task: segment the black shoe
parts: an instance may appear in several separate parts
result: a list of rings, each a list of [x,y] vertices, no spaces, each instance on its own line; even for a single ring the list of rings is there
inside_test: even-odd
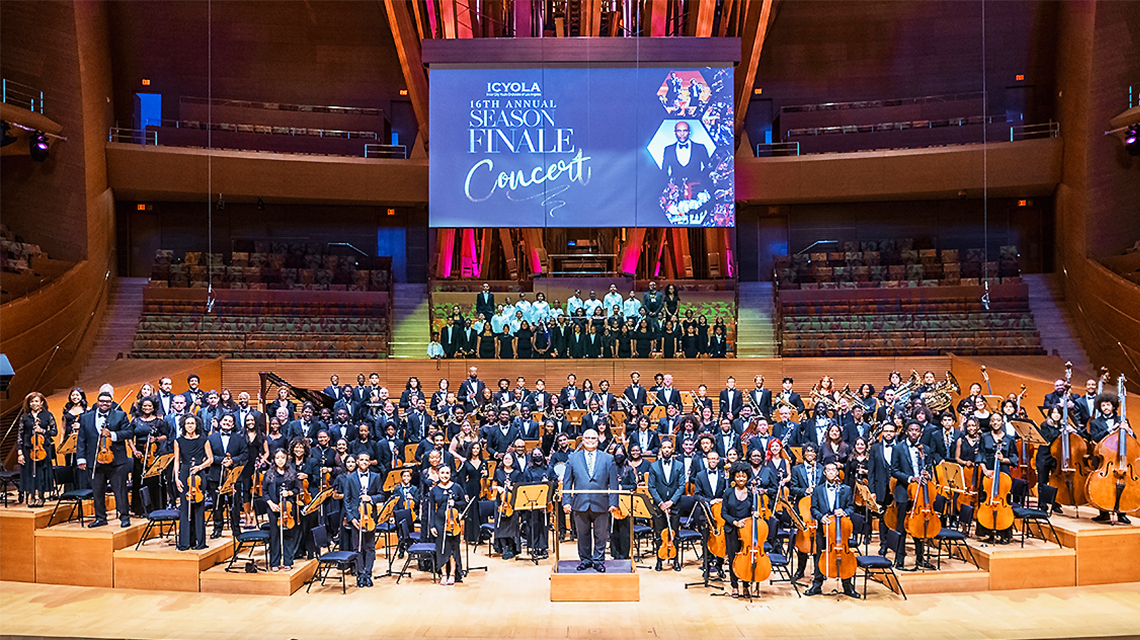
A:
[[[1118,513],[1118,519],[1119,523],[1124,524],[1131,524],[1130,519],[1123,513]]]
[[[1102,523],[1110,523],[1111,517],[1109,513],[1105,512],[1091,519],[1093,522]]]
[[[723,581],[725,578],[725,574],[723,570],[721,569],[717,569],[715,575],[716,579]]]
[[[89,529],[90,528],[95,528],[105,526],[109,523],[105,520],[96,520],[87,525]]]
[[[1056,504],[1055,503],[1052,507],[1052,513],[1057,514],[1063,514],[1063,511],[1060,505]]]
[[[575,569],[580,572],[590,569],[593,565],[588,561],[582,561]]]
[[[193,547],[194,550],[203,550],[207,549],[207,545],[203,544]]]
[[[659,572],[663,570],[663,562],[659,559],[656,563],[655,567],[655,571]]]
[[[888,553],[889,550],[885,547],[880,547],[878,553],[879,556],[886,557]]]
[[[362,588],[365,586],[363,578],[357,576],[356,583],[357,588]]]
[[[502,559],[505,560],[509,560],[514,559],[515,555],[512,551],[507,551],[502,554]]]
[[[794,573],[791,579],[793,582],[797,582],[803,579],[805,573],[801,570]]]
[[[220,538],[222,534],[221,530],[216,530],[211,533],[210,538],[211,539],[216,539]]]
[[[928,570],[936,570],[936,567],[928,561],[924,560],[916,562],[916,568]]]
[[[606,571],[605,562],[596,562],[592,564],[596,571],[600,573],[605,573]]]
[[[808,589],[804,593],[804,595],[811,596],[821,595],[821,587],[813,585]]]
[[[863,597],[859,593],[852,588],[843,590],[845,595],[851,598],[857,599],[861,599]]]
[[[682,568],[681,569],[681,565],[679,561],[674,561],[673,564],[673,570],[677,572],[680,572]]]
[[[125,518],[120,520],[120,524],[121,528],[127,528],[131,526],[131,522],[129,518]]]
[[[371,577],[367,577],[365,586],[369,588],[370,588],[374,586],[373,578]]]

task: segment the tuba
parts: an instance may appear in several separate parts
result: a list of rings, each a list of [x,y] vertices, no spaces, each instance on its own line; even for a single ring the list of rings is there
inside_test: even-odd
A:
[[[916,370],[912,370],[912,374],[908,380],[897,388],[895,390],[896,401],[905,404],[910,402],[911,396],[914,392],[921,384],[921,380]]]
[[[923,394],[923,399],[931,410],[936,412],[940,412],[945,410],[951,406],[953,402],[952,394],[956,395],[960,395],[961,389],[956,377],[949,371],[947,371],[945,380],[939,382],[929,391]]]

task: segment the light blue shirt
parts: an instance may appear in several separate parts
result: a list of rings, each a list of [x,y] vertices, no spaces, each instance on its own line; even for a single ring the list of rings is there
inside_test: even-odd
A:
[[[515,311],[523,311],[523,318],[532,324],[534,323],[532,303],[526,300],[519,300],[515,306]]]
[[[532,323],[535,323],[547,320],[550,315],[550,305],[544,301],[535,301],[531,306]]]
[[[566,300],[566,313],[571,316],[575,315],[578,309],[583,307],[583,302],[581,298],[577,296],[572,296]]]
[[[584,305],[587,317],[593,317],[595,310],[603,307],[603,302],[595,298],[585,300]]]
[[[622,308],[624,300],[619,293],[607,293],[603,299],[604,305],[607,315],[613,316],[613,307],[616,306],[620,309]]]
[[[628,318],[633,317],[637,317],[642,306],[641,301],[635,298],[628,298],[623,305],[623,315]]]
[[[427,350],[427,357],[432,358],[442,357],[445,355],[442,346],[437,342],[433,341],[428,344]]]

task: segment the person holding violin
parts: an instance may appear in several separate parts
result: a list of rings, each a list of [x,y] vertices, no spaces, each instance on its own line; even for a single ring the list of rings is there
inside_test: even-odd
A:
[[[669,536],[673,538],[679,530],[681,511],[677,503],[683,495],[685,472],[682,462],[675,459],[672,439],[662,441],[658,459],[651,466],[649,471],[648,486],[654,505],[659,509],[653,513],[653,525],[657,538],[657,548],[662,545],[662,532],[669,531]],[[680,557],[674,556],[672,564],[674,571],[681,571]],[[663,561],[659,556],[654,570],[663,571]]]
[[[798,504],[803,498],[812,496],[817,488],[824,481],[823,467],[818,462],[818,450],[816,445],[810,441],[803,445],[801,452],[804,462],[792,468],[790,487],[793,498],[793,505]],[[797,558],[796,569],[793,575],[793,580],[798,581],[804,577],[808,562],[808,554],[797,549]]]
[[[175,481],[175,487],[180,497],[178,537],[178,549],[183,551],[191,549],[200,550],[206,548],[205,520],[205,494],[206,482],[201,474],[213,464],[213,456],[209,441],[202,428],[202,419],[195,415],[189,414],[182,417],[180,425],[181,435],[174,442],[173,472]]]
[[[273,454],[273,463],[264,476],[262,490],[270,511],[269,534],[269,562],[271,571],[291,571],[297,547],[300,528],[296,521],[298,514],[297,496],[300,492],[301,484],[295,469],[290,463],[290,455],[283,449],[277,449]]]
[[[742,545],[738,531],[746,528],[753,515],[753,500],[749,487],[753,476],[747,464],[738,461],[730,470],[733,484],[724,491],[722,506],[722,517],[724,521],[727,563],[731,567],[736,556],[740,551]],[[735,572],[729,571],[733,598],[740,597],[739,580]],[[743,597],[750,597],[749,583],[744,583],[743,588]]]
[[[549,519],[545,510],[530,510],[521,514],[522,520],[521,524],[525,532],[527,544],[533,556],[542,559],[549,556],[548,545],[548,527]],[[548,484],[551,480],[551,472],[548,467],[545,456],[539,447],[535,447],[529,454],[530,462],[519,478],[519,484]]]
[[[260,489],[260,477],[269,464],[269,450],[267,440],[258,427],[258,421],[255,415],[250,414],[245,416],[244,432],[241,437],[246,441],[247,463],[242,472],[239,484],[240,500],[242,507],[242,526],[256,526],[256,519],[252,510],[253,488],[255,483]]]
[[[303,435],[295,435],[290,443],[288,461],[296,476],[298,487],[296,506],[297,529],[296,534],[298,540],[296,552],[300,557],[316,558],[320,551],[316,549],[310,532],[317,523],[317,513],[302,515],[299,509],[314,497],[318,490],[320,476],[318,462],[310,456],[310,448],[307,438]],[[358,468],[361,462],[358,455]]]
[[[374,520],[376,505],[383,500],[383,479],[379,473],[370,472],[371,461],[367,453],[362,453],[356,458],[357,472],[348,475],[344,487],[344,515],[351,527],[350,536],[353,544],[352,548],[358,552],[356,564],[357,587],[373,587],[372,576],[376,552],[375,527],[377,523]],[[369,519],[373,519],[370,526],[362,520],[364,510],[368,512]]]
[[[130,465],[130,494],[132,513],[138,517],[145,517],[145,509],[142,503],[140,490],[143,484],[142,478],[146,464],[157,456],[160,443],[157,439],[158,425],[163,422],[156,414],[156,401],[153,396],[153,387],[148,383],[143,385],[136,402],[131,408],[131,426],[134,432],[132,443],[135,454]]]
[[[977,462],[982,470],[984,477],[980,483],[979,510],[990,500],[989,492],[993,484],[994,474],[1010,475],[1010,469],[1019,463],[1014,439],[1006,434],[1004,424],[994,419],[991,423],[991,431],[982,437],[982,445]],[[998,531],[989,530],[982,523],[982,519],[977,520],[977,537],[984,542],[1000,544],[1008,544],[1012,537],[1012,526]],[[993,496],[998,499],[1004,499],[1008,496]],[[1013,485],[1020,481],[1024,487],[1024,481],[1014,480]],[[995,459],[998,465],[995,469]]]
[[[460,550],[461,515],[467,504],[468,498],[462,487],[452,481],[452,468],[445,465],[438,468],[438,481],[432,486],[427,498],[427,511],[431,534],[436,542],[436,567],[441,575],[440,584],[446,586],[454,585],[456,577],[462,578],[462,564]]]
[[[617,471],[619,489],[632,492],[637,489],[639,475],[637,469],[633,464],[633,457],[635,453],[642,460],[639,446],[635,442],[629,446],[628,456],[624,447],[620,444],[615,447],[613,454],[614,461]],[[611,557],[616,560],[628,560],[630,556],[630,529],[633,518],[628,516],[621,518],[616,517],[612,519],[613,529],[610,539],[610,549]]]
[[[825,540],[825,527],[833,523],[833,518],[847,518],[854,508],[852,489],[839,481],[839,469],[836,462],[827,462],[823,471],[826,483],[812,494],[811,503],[812,518],[818,523],[817,536],[818,541],[812,586],[804,594],[808,596],[820,595],[825,576],[821,565],[822,551],[827,544]],[[855,590],[852,577],[842,578],[843,594],[856,600],[862,596]],[[842,546],[846,547],[845,539]]]
[[[127,478],[129,471],[129,460],[125,443],[135,435],[124,412],[114,408],[114,399],[110,391],[99,391],[96,410],[81,414],[79,421],[79,434],[77,444],[77,466],[83,472],[90,474],[93,491],[95,518],[88,526],[92,528],[107,525],[106,494],[109,485],[115,497],[116,508],[122,528],[130,527],[129,498],[127,488]]]
[[[236,538],[241,531],[240,526],[241,493],[239,487],[226,496],[220,495],[219,490],[230,470],[240,467],[248,466],[248,451],[246,438],[235,430],[235,414],[223,414],[219,420],[219,430],[209,435],[210,450],[215,453],[207,478],[207,490],[214,498],[212,539],[220,538],[223,527],[223,518],[228,512],[232,534]],[[222,508],[222,501],[228,502],[228,508]]]
[[[401,483],[394,488],[391,497],[398,499],[393,514],[395,520],[398,539],[397,548],[397,557],[402,558],[407,548],[412,542],[411,535],[414,524],[417,506],[420,502],[420,493],[412,483],[412,470],[405,470],[400,473]]]
[[[516,461],[516,452],[506,451],[494,473],[493,488],[496,494],[497,506],[497,511],[495,519],[495,545],[504,560],[510,560],[520,553],[519,544],[519,514],[514,512],[513,505],[509,505],[511,489],[519,483],[522,473]]]
[[[344,508],[345,497],[350,476],[355,475],[357,468],[355,455],[347,454],[342,460],[343,466],[343,473],[337,476],[334,481],[334,488],[333,499],[340,503],[340,512],[343,517],[348,515]],[[338,526],[339,534],[337,545],[339,549],[351,549],[356,544],[353,540],[351,522],[348,517],[344,517]]]
[[[1127,421],[1122,421],[1118,413],[1119,402],[1115,396],[1102,393],[1095,399],[1096,412],[1088,421],[1087,434],[1090,441],[1090,451],[1095,451],[1098,444],[1112,433],[1119,430],[1130,435],[1135,435]],[[1111,523],[1111,515],[1109,511],[1098,509],[1099,514],[1091,520],[1100,523]],[[1117,520],[1122,524],[1130,524],[1130,520],[1124,512],[1116,512]]]
[[[895,551],[895,568],[905,570],[907,528],[904,523],[911,507],[908,488],[912,483],[928,481],[930,476],[928,469],[929,461],[920,440],[923,430],[922,423],[912,420],[906,425],[906,438],[894,447],[892,455],[891,474],[897,481],[893,495],[894,501],[898,504],[896,530],[900,532],[899,546]],[[935,570],[934,566],[925,559],[925,540],[914,537],[916,564],[912,570],[922,569]]]
[[[1062,433],[1061,425],[1063,418],[1063,410],[1059,404],[1050,406],[1046,409],[1046,418],[1038,427],[1038,431],[1046,443],[1036,447],[1035,462],[1038,475],[1038,496],[1042,495],[1041,489],[1049,485],[1049,478],[1057,463],[1056,459],[1052,456],[1052,444]],[[1063,513],[1060,505],[1055,499],[1052,505],[1040,505],[1041,509],[1050,508],[1055,513]]]
[[[462,463],[454,475],[454,481],[461,485],[467,495],[474,499],[489,499],[492,480],[488,464],[483,458],[483,442],[476,439],[470,446],[467,457]],[[480,534],[479,521],[476,512],[477,508],[472,508],[465,524],[465,539],[471,544],[478,544]]]
[[[55,485],[53,467],[55,452],[54,440],[58,432],[55,419],[48,409],[45,397],[39,392],[33,391],[25,396],[17,439],[17,463],[21,466],[20,486],[29,507],[43,506],[46,495],[52,491]]]
[[[65,442],[74,435],[77,439],[79,424],[79,416],[88,411],[88,404],[85,393],[81,387],[75,387],[69,393],[68,400],[65,404],[61,413],[59,424],[62,428],[62,438],[61,442]],[[76,453],[65,454],[65,471],[61,480],[67,490],[89,488],[90,474],[80,472],[76,466]]]

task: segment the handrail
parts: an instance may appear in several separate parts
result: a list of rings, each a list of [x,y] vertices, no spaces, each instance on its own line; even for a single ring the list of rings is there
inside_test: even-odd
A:
[[[158,147],[158,132],[154,130],[125,128],[119,127],[111,127],[109,133],[108,142],[125,143],[139,143],[143,146],[150,144]]]
[[[350,115],[385,116],[384,109],[375,108],[322,105],[306,105],[286,103],[242,100],[238,99],[210,98],[191,96],[181,96],[179,101],[191,104],[203,104],[215,106],[229,106],[270,110],[302,112],[307,113],[324,113]]]
[[[44,92],[24,84],[12,81],[5,78],[0,81],[0,97],[3,103],[10,104],[23,108],[27,105],[28,110],[42,115],[44,111]]]
[[[876,123],[836,125],[817,127],[805,127],[786,130],[784,137],[795,136],[814,136],[859,133],[872,133],[888,131],[899,131],[915,129],[927,129],[958,126],[967,126],[981,124],[992,124],[1004,121],[1005,115],[995,116],[966,116],[933,120],[925,119]]]
[[[1024,125],[1011,125],[1010,130],[1010,141],[1043,138],[1052,138],[1059,137],[1059,130],[1060,124],[1057,122],[1050,121],[1045,123],[1039,123]]]
[[[310,127],[298,127],[249,123],[204,122],[195,120],[174,120],[165,119],[149,122],[157,122],[159,127],[172,127],[182,129],[252,133],[271,135],[280,135],[322,137],[349,139],[380,139],[380,134],[374,131],[329,129]]]
[[[984,92],[975,92],[944,94],[906,98],[821,103],[811,104],[787,105],[780,108],[780,113],[790,113],[875,108],[899,106],[911,104],[920,104],[944,102],[951,102],[984,97]]]
[[[404,145],[393,145],[366,143],[364,146],[364,158],[371,158],[407,159],[407,147]]]
[[[755,157],[775,157],[800,156],[800,141],[760,143],[755,146]]]

